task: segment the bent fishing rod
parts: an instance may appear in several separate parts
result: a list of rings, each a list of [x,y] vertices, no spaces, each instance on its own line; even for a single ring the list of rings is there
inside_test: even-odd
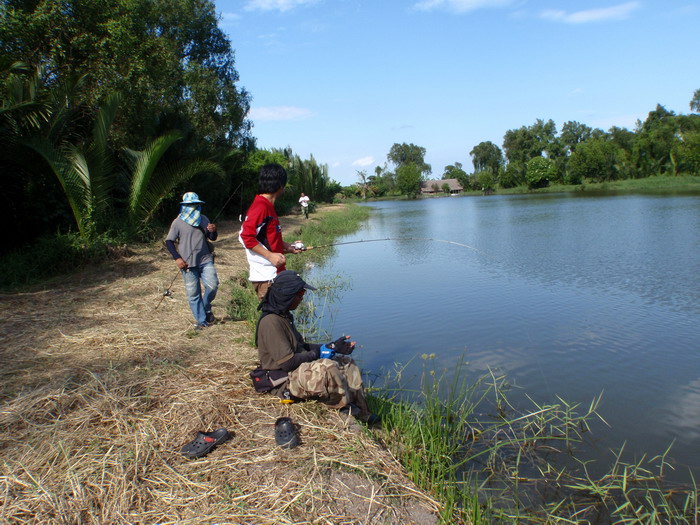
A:
[[[169,285],[163,293],[158,303],[155,308],[156,311],[164,299],[164,298],[172,296],[172,292],[171,289],[181,270],[178,269],[177,273],[174,276]],[[225,208],[242,185],[242,181],[232,192],[227,200],[221,208],[219,212],[209,223],[215,223]],[[193,247],[192,251],[185,260],[185,261],[189,259],[193,254],[196,248],[197,247]],[[206,235],[205,238],[206,241]]]

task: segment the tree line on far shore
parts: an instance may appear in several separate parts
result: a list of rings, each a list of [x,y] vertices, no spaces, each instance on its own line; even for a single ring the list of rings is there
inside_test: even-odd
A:
[[[700,176],[700,89],[697,89],[690,102],[691,115],[677,115],[660,105],[650,112],[644,121],[637,121],[634,131],[614,126],[606,132],[576,121],[566,121],[558,133],[555,122],[538,119],[534,124],[506,131],[501,148],[490,141],[479,142],[469,153],[475,169],[473,173],[467,173],[459,161],[445,167],[441,179],[457,179],[466,190],[491,190],[524,186],[533,189],[545,187],[551,184],[579,185],[583,183],[642,178],[657,175],[677,176],[681,174]],[[387,164],[375,168],[374,174],[358,171],[358,183],[348,191],[364,198],[395,194],[414,196],[420,192],[420,183],[428,178],[432,171],[431,166],[425,163],[425,148],[412,144],[393,144],[387,158]]]

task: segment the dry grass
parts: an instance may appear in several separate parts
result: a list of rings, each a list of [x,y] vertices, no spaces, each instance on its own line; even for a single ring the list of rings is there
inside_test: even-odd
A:
[[[202,332],[192,332],[191,316],[179,277],[173,282],[173,296],[156,305],[177,272],[167,252],[152,246],[133,247],[133,255],[58,280],[29,292],[0,296],[0,361],[0,523],[62,524],[161,523],[333,523],[436,523],[437,503],[414,487],[397,461],[354,423],[316,403],[280,404],[276,398],[254,394],[246,373],[255,365],[256,351],[248,345],[249,326],[224,318],[229,286],[225,283],[246,269],[245,256],[236,239],[238,225],[221,223],[217,265],[222,285],[213,311],[222,322]],[[225,426],[234,436],[207,456],[190,462],[178,452],[199,430],[208,431]],[[274,442],[273,423],[280,415],[290,415],[301,427],[302,446],[289,450],[278,448]],[[292,234],[296,218],[284,220],[287,236]]]

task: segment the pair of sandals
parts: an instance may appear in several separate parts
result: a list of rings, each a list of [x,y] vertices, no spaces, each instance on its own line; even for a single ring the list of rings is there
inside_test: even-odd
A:
[[[227,441],[232,438],[231,433],[225,428],[221,428],[211,432],[198,432],[194,440],[183,447],[180,452],[189,459],[193,459],[205,456],[217,446]],[[289,417],[280,417],[275,424],[275,438],[276,442],[280,447],[289,449],[294,448],[300,444],[300,440],[298,428]]]

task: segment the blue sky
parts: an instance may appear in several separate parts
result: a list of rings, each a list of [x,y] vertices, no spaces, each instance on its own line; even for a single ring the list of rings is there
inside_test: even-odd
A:
[[[536,119],[553,119],[559,132],[564,122],[573,120],[606,130],[614,125],[634,129],[637,119],[644,120],[657,103],[676,113],[690,113],[689,104],[695,90],[700,88],[700,2],[696,0],[592,0],[588,1],[498,0],[215,0],[221,27],[228,35],[235,53],[240,83],[252,96],[253,133],[262,148],[291,146],[296,154],[328,164],[330,176],[345,186],[358,181],[358,169],[373,175],[375,166],[383,166],[393,143],[413,143],[426,149],[426,161],[432,166],[434,178],[440,178],[446,165],[461,162],[469,173],[473,168],[469,152],[481,141],[492,141],[501,148],[505,131],[533,124]]]

